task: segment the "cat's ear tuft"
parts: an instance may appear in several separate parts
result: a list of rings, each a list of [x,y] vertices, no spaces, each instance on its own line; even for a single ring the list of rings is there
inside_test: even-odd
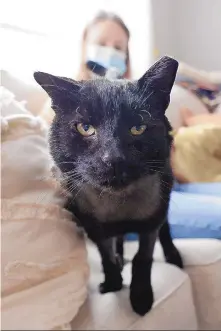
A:
[[[34,73],[34,77],[37,83],[47,92],[49,96],[53,98],[55,94],[61,93],[66,94],[76,92],[78,92],[80,87],[80,83],[68,78],[61,77],[52,75],[44,72],[39,72],[39,71]]]
[[[34,77],[36,81],[48,94],[52,101],[52,107],[55,112],[60,111],[65,111],[72,106],[78,102],[79,96],[79,91],[81,87],[81,83],[68,78],[61,77],[42,72],[35,72]]]
[[[143,89],[148,88],[152,88],[170,94],[172,88],[176,77],[176,75],[178,68],[178,62],[174,59],[170,57],[166,56],[164,56],[149,68],[149,69],[138,81],[139,88]]]

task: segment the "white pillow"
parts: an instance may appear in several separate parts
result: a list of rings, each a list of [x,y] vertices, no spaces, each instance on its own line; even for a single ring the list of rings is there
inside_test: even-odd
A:
[[[207,109],[199,99],[192,93],[184,88],[180,86],[175,84],[172,89],[171,93],[171,97],[170,104],[167,109],[166,111],[166,115],[170,122],[173,128],[176,129],[182,126],[182,121],[180,113],[180,109],[183,108],[188,108],[195,114],[208,113]]]
[[[17,114],[27,114],[29,113],[25,107],[24,108],[24,103],[26,102],[22,101],[18,102],[15,98],[14,94],[3,86],[0,86],[0,102],[1,116],[7,116],[9,113],[10,115]]]
[[[214,112],[217,113],[221,114],[221,103],[215,110]]]

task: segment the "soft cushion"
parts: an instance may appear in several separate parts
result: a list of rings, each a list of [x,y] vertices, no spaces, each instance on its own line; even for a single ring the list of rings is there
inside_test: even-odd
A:
[[[176,182],[174,185],[174,191],[186,193],[197,194],[209,196],[220,197],[221,199],[221,184],[220,182],[212,183],[192,183],[180,184]]]
[[[220,312],[221,302],[221,241],[213,239],[175,239],[174,243],[181,253],[185,266],[185,270],[188,274],[191,280],[192,288],[199,326],[199,330],[221,330],[221,316]],[[126,257],[130,260],[136,251],[137,247],[137,243],[128,243],[126,245]],[[164,260],[162,249],[159,243],[157,243],[155,248],[154,257],[157,262]],[[187,304],[181,299],[181,303],[183,302],[182,309],[183,315],[191,308],[187,302]],[[177,316],[176,313],[171,316]]]
[[[129,300],[129,286],[131,278],[131,264],[126,265],[123,273],[125,288],[119,292],[115,293],[108,293],[104,295],[99,294],[97,287],[100,281],[103,281],[103,274],[101,270],[100,258],[93,244],[89,244],[88,247],[91,270],[90,286],[89,297],[72,323],[72,330],[197,330],[197,324],[189,277],[182,271],[174,266],[163,263],[154,263],[152,271],[152,281],[155,299],[154,305],[151,311],[143,317],[139,316],[132,311]]]
[[[208,195],[189,193],[177,192],[173,191],[171,196],[169,212],[168,216],[171,229],[171,233],[173,238],[210,238],[221,239],[221,197],[217,197]]]
[[[185,63],[180,62],[176,79],[176,84],[182,86],[189,91],[190,91],[199,98],[199,99],[207,108],[209,112],[214,112],[221,102],[221,71],[217,71],[211,72],[198,69],[191,66]]]
[[[6,330],[11,329],[17,330],[26,329],[33,330],[70,329],[70,322],[74,317],[85,300],[87,293],[88,268],[86,248],[83,238],[79,236],[76,226],[71,220],[71,215],[63,208],[65,197],[51,176],[51,162],[48,149],[47,140],[48,129],[45,123],[17,105],[16,101],[8,94],[9,99],[4,92],[4,96],[1,100],[2,115],[1,120],[1,142],[2,156],[1,169],[2,173],[1,192],[2,237],[1,256],[2,285],[1,289],[2,301],[1,309],[2,315],[2,329]]]
[[[37,115],[41,112],[48,97],[45,91],[39,87],[39,86],[35,81],[33,77],[26,79],[21,79],[15,73],[9,72],[5,70],[0,70],[1,82],[5,89],[9,90],[14,94],[17,101],[25,101],[28,109],[32,114]]]
[[[220,114],[221,114],[221,102],[220,105],[216,108],[215,113]]]
[[[166,111],[166,115],[174,129],[177,129],[183,125],[181,113],[181,109],[183,108],[187,108],[192,110],[194,114],[208,114],[208,111],[206,107],[197,96],[192,93],[192,92],[185,89],[185,88],[175,84],[173,87],[171,92],[170,103]]]
[[[216,112],[215,112],[211,114],[202,114],[194,115],[194,113],[188,109],[184,108],[181,110],[181,114],[183,119],[183,126],[193,126],[205,124],[210,124],[221,125],[221,117],[220,113]]]
[[[173,238],[208,238],[221,239],[221,183],[201,183],[181,184],[175,183],[171,196],[168,216],[172,235]],[[137,234],[127,234],[127,240],[137,240]]]
[[[178,181],[187,182],[221,182],[221,124],[202,124],[200,125],[185,128],[181,128],[175,133],[174,140],[174,147],[172,151],[172,165],[174,174]]]
[[[178,239],[174,241],[177,247],[180,251],[184,260],[185,268],[191,280],[199,325],[199,330],[221,330],[221,316],[220,312],[221,302],[221,241],[213,239]],[[158,245],[156,248],[156,259],[162,259],[162,251]]]

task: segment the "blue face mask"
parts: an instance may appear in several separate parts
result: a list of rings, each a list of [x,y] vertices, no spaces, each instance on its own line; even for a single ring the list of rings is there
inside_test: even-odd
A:
[[[90,61],[96,63],[101,66],[108,70],[113,68],[117,70],[119,76],[123,76],[125,73],[127,68],[126,63],[126,54],[111,47],[90,44],[87,46],[86,55],[86,64]]]

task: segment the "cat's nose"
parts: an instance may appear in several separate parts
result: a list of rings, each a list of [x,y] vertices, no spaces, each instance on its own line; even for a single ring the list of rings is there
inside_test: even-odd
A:
[[[113,153],[107,152],[105,152],[102,157],[102,161],[107,164],[109,165],[113,165],[118,163],[122,163],[125,159],[123,155],[118,152]]]
[[[115,155],[107,153],[105,153],[103,157],[103,160],[108,167],[109,169],[109,174],[112,178],[113,183],[120,184],[124,183],[127,179],[127,174],[125,170],[125,160],[124,156],[119,154]]]

